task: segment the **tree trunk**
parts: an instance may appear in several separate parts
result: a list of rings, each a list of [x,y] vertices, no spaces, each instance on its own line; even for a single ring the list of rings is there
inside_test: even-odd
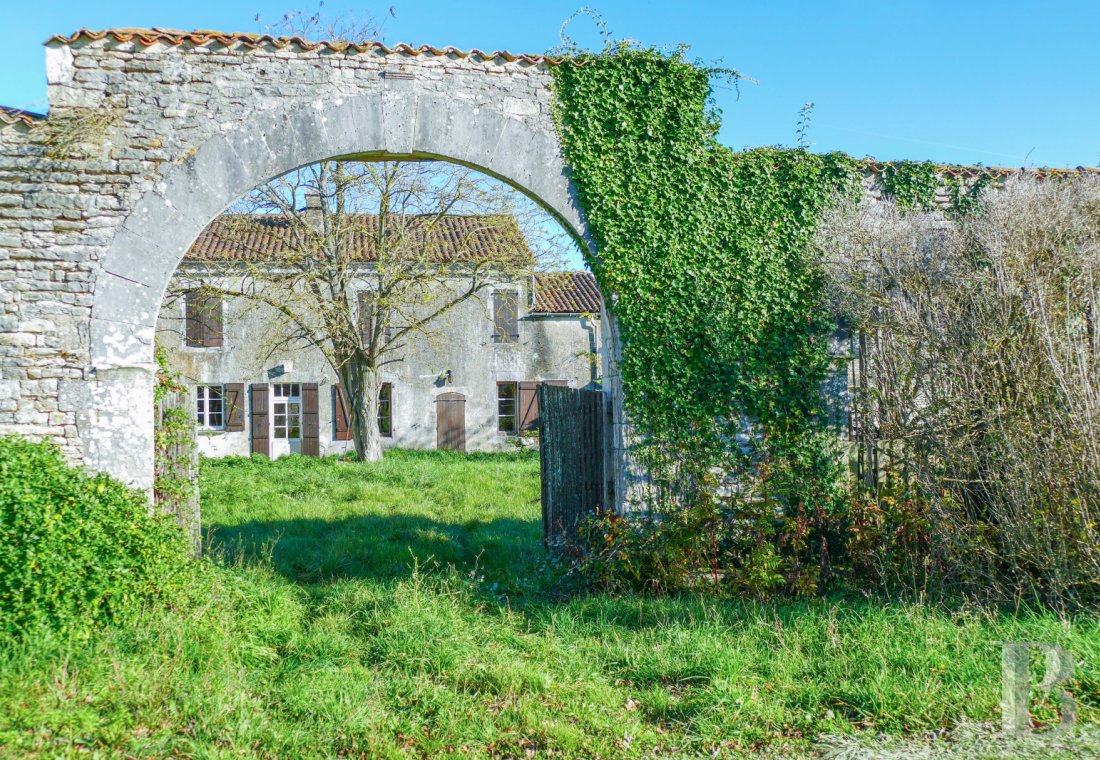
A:
[[[364,355],[358,354],[343,363],[338,373],[348,399],[349,417],[349,426],[355,446],[357,457],[360,461],[380,461],[382,457],[381,435],[378,425],[379,401],[382,378],[380,370],[371,366]]]

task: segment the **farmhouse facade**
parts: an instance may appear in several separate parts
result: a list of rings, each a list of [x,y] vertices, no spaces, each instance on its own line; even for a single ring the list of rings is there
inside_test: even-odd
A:
[[[488,451],[511,447],[538,428],[537,388],[542,383],[579,388],[599,388],[600,298],[593,276],[586,272],[555,272],[497,279],[429,324],[427,333],[410,333],[384,365],[378,424],[384,446]],[[291,453],[322,455],[353,450],[347,396],[331,366],[318,348],[285,338],[288,325],[271,306],[238,298],[214,297],[192,285],[226,277],[226,270],[212,265],[262,256],[259,266],[276,266],[290,228],[268,218],[263,228],[270,233],[247,245],[225,233],[221,217],[200,235],[181,262],[158,320],[157,340],[168,352],[169,366],[189,387],[201,454],[213,457],[257,453],[273,457]],[[526,247],[516,229],[512,235],[497,223],[479,224],[479,217],[450,217],[439,220],[441,253],[447,259],[489,256],[501,245]],[[371,260],[357,263],[361,276],[352,282],[360,329],[370,334]]]

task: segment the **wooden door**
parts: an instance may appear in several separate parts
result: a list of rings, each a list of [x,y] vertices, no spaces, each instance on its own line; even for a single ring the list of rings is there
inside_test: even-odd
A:
[[[465,451],[465,397],[461,394],[453,392],[440,393],[436,398],[437,428],[437,449]]]

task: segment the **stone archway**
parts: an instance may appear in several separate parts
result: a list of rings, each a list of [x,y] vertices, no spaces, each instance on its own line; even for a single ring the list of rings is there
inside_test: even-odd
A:
[[[285,114],[266,115],[227,135],[213,137],[140,199],[107,248],[96,284],[90,325],[91,359],[99,385],[93,423],[84,435],[94,464],[134,484],[146,485],[144,470],[152,471],[151,426],[133,417],[145,409],[120,403],[122,398],[139,398],[151,394],[152,348],[157,316],[169,281],[186,249],[213,218],[256,185],[299,167],[332,157],[393,158],[440,158],[469,166],[508,182],[540,203],[579,240],[587,238],[582,218],[575,206],[556,140],[543,131],[533,130],[500,112],[481,110],[474,114],[459,112],[455,100],[438,97],[409,99],[395,98],[386,93],[379,96],[358,96],[333,105],[312,103]]]
[[[583,245],[594,250],[572,190],[552,120],[549,66],[561,63],[547,57],[372,44],[308,43],[262,36],[146,30],[112,30],[54,38],[46,44],[52,120],[105,113],[103,135],[81,155],[60,157],[32,149],[36,127],[0,124],[0,160],[24,160],[39,183],[36,196],[46,209],[66,209],[74,175],[81,200],[66,218],[82,241],[79,285],[87,310],[75,310],[64,338],[55,342],[68,370],[41,404],[62,410],[56,435],[77,458],[138,487],[151,487],[153,467],[153,340],[157,317],[168,282],[189,245],[212,219],[254,186],[299,167],[332,157],[447,159],[507,181],[542,205]],[[10,250],[33,259],[51,280],[70,265],[43,254],[65,243],[58,235],[24,235]],[[605,349],[604,376],[621,423],[621,404],[613,360]],[[0,241],[8,228],[30,227],[0,205]],[[24,370],[16,392],[21,398],[43,393]],[[615,349],[614,327],[609,325],[605,343]],[[613,438],[623,440],[620,423]]]

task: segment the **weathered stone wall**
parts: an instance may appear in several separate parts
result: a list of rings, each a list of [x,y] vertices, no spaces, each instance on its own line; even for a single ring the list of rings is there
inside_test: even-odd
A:
[[[181,256],[207,223],[253,186],[300,166],[335,156],[448,158],[497,175],[536,198],[584,244],[592,246],[573,196],[552,121],[550,58],[446,50],[301,44],[257,36],[120,31],[52,39],[45,52],[51,117],[45,122],[0,109],[0,432],[56,440],[72,458],[146,489],[152,484],[152,345],[163,294]],[[625,464],[626,427],[623,421],[615,323],[603,314],[604,383],[616,412],[612,454]],[[620,503],[637,474],[620,465],[616,493]],[[881,186],[868,176],[868,195],[881,195]]]
[[[582,242],[590,242],[571,191],[551,117],[550,76],[547,59],[448,50],[311,47],[256,37],[117,32],[80,34],[47,43],[50,119],[39,124],[15,117],[0,122],[0,431],[56,440],[73,458],[145,489],[152,485],[152,349],[157,317],[166,286],[183,252],[210,220],[257,183],[324,158],[346,155],[447,158],[488,171],[534,196]],[[605,386],[619,399],[614,365],[604,368]],[[622,449],[621,425],[614,436]]]

